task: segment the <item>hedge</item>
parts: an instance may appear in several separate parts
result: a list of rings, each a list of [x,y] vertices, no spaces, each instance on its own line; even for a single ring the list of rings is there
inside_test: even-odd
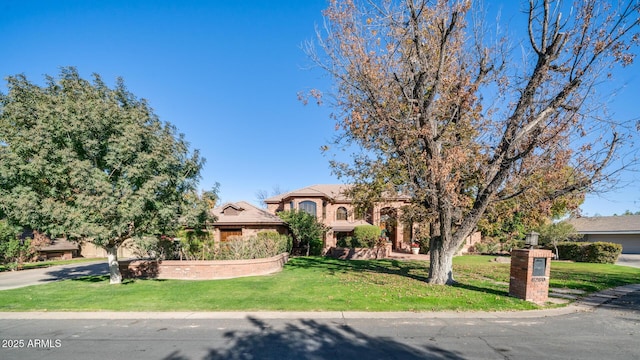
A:
[[[619,244],[603,242],[595,242],[591,243],[587,242],[562,242],[557,245],[558,251],[558,256],[560,260],[569,260],[578,262],[603,263],[614,264],[621,253],[623,247]]]
[[[380,237],[381,232],[380,228],[374,225],[359,225],[354,227],[353,233],[354,237],[361,246],[364,245],[367,247],[372,248],[376,245],[377,242]]]

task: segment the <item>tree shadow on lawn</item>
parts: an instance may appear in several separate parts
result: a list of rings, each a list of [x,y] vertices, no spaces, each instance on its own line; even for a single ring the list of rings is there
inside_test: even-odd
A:
[[[481,287],[469,284],[462,283],[458,282],[456,282],[451,286],[471,291],[479,292],[487,294],[491,294],[501,296],[507,297],[509,296],[509,292],[507,291],[503,291],[490,288],[486,287]]]
[[[107,275],[90,275],[88,276],[82,276],[77,278],[69,279],[72,281],[83,282],[88,283],[92,283],[109,282],[111,276]],[[120,285],[125,285],[134,284],[140,280],[158,282],[165,282],[165,279],[141,278],[123,278]]]
[[[99,263],[94,263],[83,265],[71,265],[60,267],[53,267],[44,274],[49,277],[41,279],[42,282],[47,282],[61,280],[74,279],[84,277],[101,277],[108,273],[108,267],[106,263],[101,262]]]
[[[424,263],[413,261],[404,261],[384,259],[378,260],[346,260],[327,258],[307,258],[301,257],[294,260],[286,265],[292,268],[304,268],[306,269],[315,268],[319,270],[325,270],[331,274],[353,271],[354,272],[369,272],[395,275],[409,278],[426,283],[428,278],[428,269],[426,269]],[[508,296],[508,291],[502,291],[486,287],[482,287],[465,283],[457,282],[452,286],[468,290],[502,296]]]
[[[342,359],[360,358],[367,359],[445,359],[455,360],[463,359],[460,353],[443,349],[431,344],[422,344],[418,347],[401,343],[386,336],[372,336],[361,332],[347,325],[321,323],[314,320],[301,320],[285,324],[283,329],[276,329],[266,322],[257,318],[247,317],[248,321],[256,328],[243,331],[229,331],[223,335],[227,340],[224,349],[208,349],[208,353],[203,359],[213,360],[218,359],[325,359],[333,358]],[[184,360],[189,359],[176,350],[163,359],[167,360]]]
[[[419,263],[385,259],[375,260],[346,260],[327,258],[300,257],[290,260],[285,266],[290,268],[315,269],[322,270],[332,274],[350,272],[369,272],[396,275],[408,277],[420,281],[427,281],[427,274],[424,265]]]

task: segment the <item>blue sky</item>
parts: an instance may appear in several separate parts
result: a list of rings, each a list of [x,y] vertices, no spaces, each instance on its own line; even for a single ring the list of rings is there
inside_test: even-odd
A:
[[[329,118],[330,108],[301,104],[297,99],[297,92],[317,88],[328,90],[330,82],[322,72],[310,68],[310,62],[301,49],[302,42],[315,38],[314,25],[322,22],[321,11],[325,6],[325,0],[163,1],[119,0],[101,1],[73,0],[47,1],[22,1],[0,0],[0,40],[3,50],[0,60],[1,78],[22,72],[34,82],[41,82],[44,74],[57,75],[61,66],[75,66],[84,78],[98,72],[107,83],[113,84],[116,77],[122,76],[131,92],[148,100],[161,119],[175,124],[194,148],[200,149],[207,162],[202,173],[201,188],[208,189],[216,182],[220,182],[222,202],[244,200],[256,203],[256,192],[278,186],[283,190],[292,190],[318,183],[337,183],[320,149],[334,134],[334,123]],[[622,213],[625,209],[640,211],[640,188],[637,174],[624,174],[625,187],[601,196],[590,196],[582,207],[585,215]],[[623,89],[612,101],[610,108],[615,115],[627,119],[640,117],[637,103],[640,92],[639,63],[618,79]]]

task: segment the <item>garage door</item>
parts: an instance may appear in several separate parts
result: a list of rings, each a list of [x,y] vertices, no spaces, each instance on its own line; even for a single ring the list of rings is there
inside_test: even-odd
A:
[[[225,242],[229,240],[227,239],[232,236],[242,236],[242,229],[221,229],[220,232],[220,238],[221,242]]]
[[[617,242],[623,246],[622,254],[640,254],[640,239],[633,240],[631,239],[628,239],[616,241]]]
[[[587,241],[594,242],[608,242],[620,244],[623,248],[621,253],[628,254],[640,254],[640,234],[589,234],[586,239]]]

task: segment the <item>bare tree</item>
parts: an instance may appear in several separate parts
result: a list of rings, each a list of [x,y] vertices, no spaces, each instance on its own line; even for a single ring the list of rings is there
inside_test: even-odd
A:
[[[432,223],[431,254],[429,282],[436,284],[453,283],[452,259],[457,250],[492,205],[503,200],[527,200],[551,208],[555,200],[577,193],[583,193],[611,180],[620,169],[637,163],[635,156],[620,159],[625,142],[637,131],[631,125],[608,117],[594,95],[603,81],[608,81],[614,68],[631,64],[633,60],[632,46],[638,45],[639,3],[635,0],[616,5],[596,0],[582,0],[569,4],[548,0],[529,0],[525,14],[526,26],[520,34],[505,36],[487,31],[486,16],[468,1],[431,1],[427,0],[377,1],[333,0],[324,13],[325,27],[318,31],[318,52],[314,43],[308,43],[306,50],[313,60],[333,77],[335,84],[331,97],[338,134],[335,146],[357,146],[361,149],[349,163],[331,162],[335,173],[355,183],[354,194],[369,199],[388,191],[408,193],[421,214]],[[319,99],[321,93],[315,90],[308,95]]]
[[[261,206],[266,208],[266,202],[265,202],[268,198],[276,196],[288,192],[288,190],[284,190],[279,186],[281,185],[277,184],[272,186],[271,192],[268,191],[263,189],[258,190],[255,194],[256,198],[261,205]]]

